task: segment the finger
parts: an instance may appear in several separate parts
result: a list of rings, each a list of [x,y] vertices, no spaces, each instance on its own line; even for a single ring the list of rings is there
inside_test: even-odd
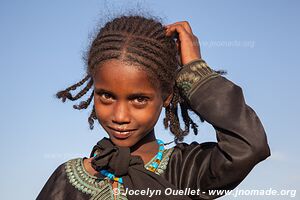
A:
[[[192,34],[193,34],[190,24],[186,21],[181,21],[179,22],[175,22],[174,25],[180,24],[181,25],[186,29],[186,31]]]
[[[179,41],[180,40],[176,41],[176,47],[178,51],[179,56],[181,54],[180,49],[181,49],[181,45]]]
[[[179,48],[179,43],[180,45],[179,40],[178,39],[175,43],[178,50]]]
[[[187,21],[183,21],[179,22],[175,22],[175,23],[164,26],[166,29],[167,29],[172,26],[175,25],[179,25],[183,26],[186,30],[188,32],[191,34],[193,34],[191,27]]]
[[[166,36],[171,36],[177,32],[178,33],[178,37],[181,42],[184,38],[185,38],[189,37],[189,39],[192,35],[188,32],[186,30],[182,25],[178,24],[177,25],[173,25],[169,27],[166,31]]]

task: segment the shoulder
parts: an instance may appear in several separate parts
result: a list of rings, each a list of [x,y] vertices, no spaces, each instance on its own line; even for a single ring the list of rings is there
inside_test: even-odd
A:
[[[54,170],[54,171],[49,178],[46,184],[47,185],[49,185],[49,183],[54,183],[61,180],[66,178],[65,167],[66,166],[66,162],[61,164]]]
[[[171,153],[169,160],[169,164],[172,163],[179,164],[183,164],[190,160],[196,159],[198,160],[207,158],[213,150],[217,145],[217,143],[215,142],[208,142],[200,143],[193,141],[195,142],[193,142],[189,144],[185,143],[181,143],[175,144],[177,145],[173,147],[172,155]]]
[[[179,143],[174,146],[174,153],[178,152],[182,152],[199,151],[204,151],[215,147],[218,144],[215,142],[209,142],[199,143],[195,141],[193,141],[193,142],[189,144],[185,143]]]
[[[68,198],[73,199],[73,197],[77,199],[84,199],[91,195],[83,194],[83,188],[79,187],[82,185],[82,174],[81,176],[82,167],[80,167],[83,158],[75,158],[77,159],[72,159],[58,166],[47,181],[36,199],[47,199],[51,200],[53,199],[57,200],[68,199]]]

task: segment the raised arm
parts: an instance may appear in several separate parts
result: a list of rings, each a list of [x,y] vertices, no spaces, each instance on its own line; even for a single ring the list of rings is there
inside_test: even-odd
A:
[[[193,199],[209,199],[218,197],[216,196],[209,196],[207,192],[211,189],[232,189],[240,183],[256,164],[269,156],[270,152],[264,129],[259,119],[254,111],[245,102],[242,90],[241,88],[212,70],[208,66],[200,57],[192,60],[187,63],[183,62],[184,66],[178,74],[177,82],[177,86],[180,87],[193,111],[202,117],[216,129],[218,143],[207,143],[199,144],[194,141],[191,145],[183,144],[177,145],[169,162],[167,170],[163,176],[179,188],[182,189],[189,188],[202,190],[201,194],[197,196],[193,196]],[[194,47],[186,48],[192,52]],[[181,50],[181,57],[185,53]],[[185,43],[181,42],[181,48]],[[194,53],[187,53],[190,55]]]
[[[180,73],[178,79],[178,85],[182,87],[189,101],[191,107],[196,113],[200,115],[216,129],[218,143],[207,143],[199,144],[195,142],[190,145],[184,144],[177,145],[171,158],[165,176],[169,180],[179,188],[183,189],[187,188],[198,189],[206,193],[201,193],[200,197],[204,199],[209,199],[208,190],[215,189],[232,189],[238,185],[258,162],[262,161],[270,155],[270,151],[267,142],[265,132],[261,123],[255,112],[245,103],[241,88],[228,80],[212,71],[202,60],[197,60],[186,65]],[[195,82],[188,82],[186,77],[198,77]]]

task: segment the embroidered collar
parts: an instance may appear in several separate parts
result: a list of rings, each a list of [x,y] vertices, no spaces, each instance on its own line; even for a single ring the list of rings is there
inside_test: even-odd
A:
[[[103,199],[108,198],[112,195],[110,191],[112,191],[112,187],[108,178],[103,179],[101,180],[97,177],[89,174],[85,169],[83,163],[83,158],[76,158],[66,162],[65,167],[66,173],[69,181],[75,188],[84,193],[92,195],[92,199]],[[163,173],[167,166],[170,156],[175,148],[173,148],[163,150],[163,155],[162,160],[154,173],[159,175]],[[154,161],[155,157],[153,157],[148,163],[144,165],[145,168],[149,167],[150,164]],[[124,189],[122,184],[119,185],[121,191]],[[120,199],[126,199],[126,197],[117,197]]]

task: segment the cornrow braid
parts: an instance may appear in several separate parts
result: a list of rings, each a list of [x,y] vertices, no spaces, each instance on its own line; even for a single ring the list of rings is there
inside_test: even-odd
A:
[[[139,66],[147,72],[151,82],[159,86],[163,95],[164,101],[169,94],[173,93],[173,97],[170,103],[165,110],[165,117],[163,121],[165,128],[169,128],[174,137],[175,142],[182,141],[192,128],[193,132],[197,135],[197,124],[189,117],[189,111],[192,111],[187,102],[181,94],[175,83],[177,71],[180,66],[176,44],[173,38],[167,37],[163,25],[155,19],[147,18],[140,16],[122,16],[114,19],[106,24],[101,28],[91,44],[86,56],[87,70],[87,76],[79,82],[75,84],[63,91],[58,92],[56,96],[62,99],[63,103],[67,99],[73,101],[78,99],[85,95],[93,86],[93,78],[98,68],[101,67],[101,64],[109,60],[116,59],[123,62]],[[77,105],[72,106],[75,109],[87,109],[94,97],[94,90],[87,100],[81,102]],[[95,120],[97,119],[94,105],[92,105],[92,111],[87,119],[91,129],[93,129]],[[88,81],[87,85],[77,94],[73,97],[70,92]],[[184,124],[184,130],[180,126],[180,121],[177,113],[180,108],[181,114]],[[198,117],[202,120],[201,116]]]

